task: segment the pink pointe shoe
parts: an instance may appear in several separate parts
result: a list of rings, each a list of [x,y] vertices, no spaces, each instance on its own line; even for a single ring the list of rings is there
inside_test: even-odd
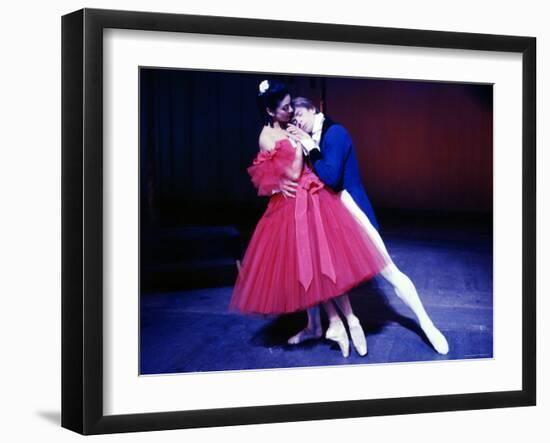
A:
[[[365,356],[367,353],[367,346],[366,337],[361,325],[359,321],[356,317],[352,317],[348,322],[349,329],[353,344],[357,353],[361,356]]]
[[[302,330],[293,336],[288,339],[287,343],[291,345],[295,345],[303,342],[307,340],[316,339],[322,337],[322,331],[320,327],[316,328],[310,328],[306,327],[306,328]]]
[[[343,356],[346,359],[349,355],[349,339],[345,328],[341,322],[340,324],[336,325],[331,325],[326,332],[325,337],[330,340],[335,341],[339,346]]]

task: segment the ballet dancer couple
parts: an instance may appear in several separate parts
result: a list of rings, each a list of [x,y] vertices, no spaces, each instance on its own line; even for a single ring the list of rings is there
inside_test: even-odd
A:
[[[337,343],[344,357],[349,355],[349,336],[335,306],[340,310],[348,326],[352,342],[357,353],[362,356],[367,355],[367,341],[359,320],[353,312],[348,294],[349,290],[378,275],[391,284],[396,294],[414,313],[422,330],[435,350],[441,354],[448,354],[449,347],[446,339],[429,317],[411,280],[393,263],[378,231],[378,225],[371,205],[360,179],[358,163],[351,137],[344,127],[318,111],[308,99],[300,97],[292,98],[285,84],[265,79],[259,86],[257,101],[264,123],[259,138],[259,151],[248,171],[259,195],[270,197],[267,208],[257,225],[247,248],[229,306],[243,313],[271,315],[307,310],[308,318],[307,326],[288,340],[288,344],[297,344],[310,339],[321,338],[320,305],[325,309],[329,323],[325,337]]]

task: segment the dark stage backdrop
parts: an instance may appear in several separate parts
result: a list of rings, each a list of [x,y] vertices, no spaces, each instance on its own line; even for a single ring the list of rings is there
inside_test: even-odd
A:
[[[267,77],[286,81],[293,95],[310,97],[325,112],[348,129],[356,147],[363,182],[373,205],[382,230],[403,227],[408,233],[417,223],[425,228],[442,222],[463,225],[473,218],[476,225],[481,215],[484,230],[490,235],[492,207],[492,86],[423,82],[330,78],[142,68],[140,74],[140,283],[144,292],[233,285],[237,274],[236,261],[244,252],[250,235],[268,201],[266,197],[258,197],[246,171],[258,151],[258,137],[262,123],[255,103],[259,83]]]
[[[293,94],[308,96],[351,133],[360,162],[362,179],[376,211],[408,210],[491,214],[492,207],[492,85],[484,85],[405,81],[306,77],[141,68],[140,75],[141,222],[164,226],[187,224],[226,224],[255,223],[267,200],[257,196],[246,171],[257,151],[257,139],[261,126],[255,100],[258,85],[264,78],[278,78],[287,82]]]
[[[459,84],[424,82],[340,79],[328,79],[326,100],[331,114],[345,125],[352,135],[357,150],[363,181],[376,206],[387,208],[401,208],[415,210],[465,211],[492,212],[492,85]]]

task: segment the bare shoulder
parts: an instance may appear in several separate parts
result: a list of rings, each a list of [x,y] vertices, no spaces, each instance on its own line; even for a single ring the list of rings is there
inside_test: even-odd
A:
[[[273,128],[268,127],[270,126],[265,126],[262,130],[259,136],[259,143],[260,151],[272,151],[275,147],[277,142],[281,137],[278,131]]]

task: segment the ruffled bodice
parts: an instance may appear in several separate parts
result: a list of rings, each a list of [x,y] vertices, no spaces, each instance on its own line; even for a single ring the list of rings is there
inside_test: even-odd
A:
[[[272,195],[273,191],[279,189],[280,183],[283,178],[287,178],[290,169],[296,157],[296,150],[292,145],[289,139],[282,139],[277,141],[273,150],[267,151],[260,151],[257,155],[252,164],[247,170],[255,187],[258,189],[258,194],[263,196]]]

